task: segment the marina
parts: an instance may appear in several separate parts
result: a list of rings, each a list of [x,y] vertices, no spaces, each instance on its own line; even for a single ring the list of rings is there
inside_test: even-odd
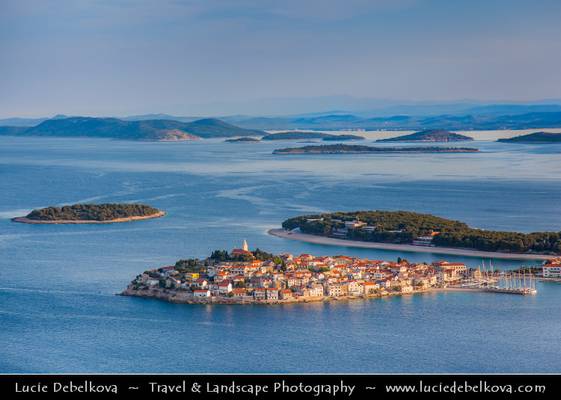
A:
[[[483,261],[481,266],[474,270],[470,276],[464,280],[457,286],[461,288],[465,288],[494,293],[522,295],[537,295],[536,282],[536,278],[531,274],[517,272],[503,271],[495,271],[491,263],[487,269]]]

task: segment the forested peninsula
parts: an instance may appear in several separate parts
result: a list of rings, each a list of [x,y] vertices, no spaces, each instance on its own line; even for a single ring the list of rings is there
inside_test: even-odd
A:
[[[471,249],[485,251],[496,252],[530,254],[561,254],[561,232],[540,232],[526,233],[506,231],[496,231],[473,228],[462,222],[443,218],[432,215],[405,211],[354,211],[300,216],[285,220],[281,226],[286,230],[290,231],[298,229],[301,233],[358,241],[416,245],[421,246],[447,247]]]

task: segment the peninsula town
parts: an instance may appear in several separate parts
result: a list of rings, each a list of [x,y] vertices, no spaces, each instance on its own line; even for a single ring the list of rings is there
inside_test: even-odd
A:
[[[411,263],[399,257],[396,262],[364,259],[345,256],[314,256],[306,253],[296,256],[289,254],[274,255],[260,250],[250,251],[245,240],[243,246],[231,251],[216,251],[206,260],[191,259],[178,261],[175,265],[161,267],[146,271],[135,278],[121,294],[127,296],[150,297],[177,303],[228,304],[267,304],[321,301],[401,295],[447,289],[458,290],[479,290],[521,294],[535,294],[530,276],[522,285],[522,275],[508,277],[496,271],[468,268],[465,264],[442,261],[430,264],[422,263]],[[544,268],[552,279],[561,268],[561,259],[554,259],[546,262]],[[505,283],[500,286],[501,278]]]

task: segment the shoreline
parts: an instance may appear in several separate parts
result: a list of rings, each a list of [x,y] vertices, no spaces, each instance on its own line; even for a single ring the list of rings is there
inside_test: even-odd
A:
[[[103,221],[91,220],[53,220],[49,221],[45,220],[35,220],[24,217],[15,217],[10,220],[13,222],[29,224],[104,224],[119,223],[128,222],[151,219],[159,218],[165,216],[166,214],[163,210],[155,214],[144,216],[135,216],[123,218],[119,218],[110,220]]]
[[[160,289],[144,290],[138,290],[127,288],[123,292],[116,294],[120,296],[160,300],[176,304],[192,304],[215,305],[272,305],[293,304],[346,301],[379,299],[387,297],[400,296],[404,296],[434,292],[447,289],[437,289],[433,288],[417,290],[408,293],[396,292],[384,292],[383,294],[361,295],[350,296],[350,295],[334,297],[328,296],[321,296],[300,298],[269,300],[244,299],[220,297],[216,296],[196,298],[177,291],[169,290],[165,291]]]
[[[301,298],[270,300],[262,300],[248,299],[230,298],[214,296],[208,297],[196,298],[177,291],[156,289],[146,290],[137,290],[128,288],[115,295],[127,297],[134,297],[164,301],[175,304],[222,305],[276,305],[289,304],[324,303],[348,301],[381,299],[391,297],[395,297],[410,296],[422,294],[463,292],[466,293],[486,293],[488,292],[480,288],[440,287],[415,290],[406,293],[400,292],[384,292],[380,294],[362,295],[348,295],[335,297],[329,296],[322,296]]]
[[[266,232],[270,235],[286,239],[301,241],[309,243],[334,246],[350,247],[399,251],[406,252],[441,254],[463,256],[485,258],[494,258],[514,260],[547,260],[557,257],[553,255],[533,254],[501,253],[457,248],[439,247],[428,247],[403,244],[398,244],[347,240],[301,233],[287,231],[283,229],[271,229]]]

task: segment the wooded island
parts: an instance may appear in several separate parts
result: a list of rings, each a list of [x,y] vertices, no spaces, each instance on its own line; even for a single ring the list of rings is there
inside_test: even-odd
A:
[[[32,211],[24,217],[19,217],[13,218],[13,222],[18,222],[34,224],[46,224],[50,223],[55,224],[98,223],[105,223],[122,222],[160,217],[166,214],[164,212],[148,205],[138,204],[128,204],[109,203],[105,204],[78,204],[59,207],[49,207],[38,209]]]

